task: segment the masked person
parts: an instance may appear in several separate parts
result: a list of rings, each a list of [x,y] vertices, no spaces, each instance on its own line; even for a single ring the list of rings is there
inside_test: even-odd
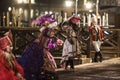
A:
[[[91,37],[92,42],[95,50],[94,61],[94,62],[98,62],[98,61],[102,62],[103,58],[102,54],[100,50],[100,48],[104,38],[104,34],[102,29],[97,23],[97,18],[94,14],[91,20],[92,24],[93,25],[89,27],[89,29]]]
[[[23,76],[24,76],[23,68],[19,65],[14,56],[12,52],[12,35],[10,30],[9,32],[5,33],[4,37],[0,38],[0,80],[24,80]]]
[[[18,61],[22,66],[24,68],[25,76],[26,80],[58,80],[58,77],[57,77],[55,69],[57,68],[56,63],[53,56],[52,55],[49,50],[52,48],[54,48],[57,44],[56,42],[52,43],[52,40],[57,32],[58,29],[57,24],[55,20],[55,19],[52,18],[51,15],[47,14],[49,15],[40,16],[36,21],[36,23],[42,27],[40,30],[40,33],[38,37],[30,44],[29,45],[24,51],[22,55],[18,60]]]
[[[62,67],[65,67],[63,68],[67,69],[69,64],[70,64],[70,69],[73,70],[74,70],[74,57],[78,57],[79,56],[81,52],[80,51],[80,47],[77,36],[77,32],[79,28],[78,27],[78,23],[80,22],[79,17],[75,16],[71,16],[73,17],[69,17],[71,18],[67,20],[69,21],[63,23],[62,28],[64,28],[64,31],[65,29],[67,34],[67,38],[66,38],[63,46],[62,57],[61,63]]]

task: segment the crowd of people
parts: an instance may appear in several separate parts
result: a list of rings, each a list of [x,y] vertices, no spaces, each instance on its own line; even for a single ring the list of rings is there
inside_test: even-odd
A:
[[[34,20],[32,24],[35,24],[33,23],[43,27],[40,27],[40,33],[36,39],[30,44],[29,44],[23,52],[21,56],[22,57],[20,57],[16,59],[13,54],[12,51],[13,40],[12,39],[12,34],[10,31],[5,34],[4,37],[0,38],[0,80],[59,80],[59,78],[56,72],[57,66],[53,56],[52,55],[50,51],[50,49],[61,46],[63,45],[62,56],[62,58],[60,63],[67,71],[69,63],[70,65],[70,69],[73,70],[74,70],[74,57],[77,55],[81,54],[79,41],[78,40],[77,32],[79,27],[80,19],[81,18],[77,16],[73,16],[71,17],[66,21],[61,24],[61,29],[60,29],[59,28],[57,22],[53,17],[52,19],[52,14],[49,14],[40,16],[35,20]],[[95,20],[96,19],[92,19],[92,26],[89,27],[90,32],[94,47],[96,51],[94,58],[94,62],[98,62],[98,57],[100,57],[100,62],[102,62],[102,55],[100,51],[100,46],[101,42],[103,39],[103,35],[102,30],[99,25],[98,26]],[[56,36],[59,31],[60,30],[66,31],[65,32],[67,33],[66,38],[64,42],[58,38]]]

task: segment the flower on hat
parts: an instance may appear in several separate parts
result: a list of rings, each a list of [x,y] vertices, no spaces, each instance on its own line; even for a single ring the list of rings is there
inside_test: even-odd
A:
[[[57,45],[61,46],[63,43],[64,42],[60,39],[57,39]]]

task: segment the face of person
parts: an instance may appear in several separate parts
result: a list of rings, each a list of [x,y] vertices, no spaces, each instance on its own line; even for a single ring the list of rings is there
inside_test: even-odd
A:
[[[97,20],[94,16],[92,19],[92,23],[93,25],[97,24]]]
[[[8,52],[12,52],[13,47],[11,46],[7,46],[6,51]]]
[[[50,37],[54,37],[57,33],[58,31],[54,29],[52,31],[51,29],[48,33],[49,38]]]
[[[62,27],[62,31],[66,31],[68,29],[68,25],[63,25]]]

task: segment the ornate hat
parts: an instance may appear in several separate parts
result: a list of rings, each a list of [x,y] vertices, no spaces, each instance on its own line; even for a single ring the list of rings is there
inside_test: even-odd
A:
[[[0,48],[5,50],[8,46],[12,45],[12,43],[8,36],[7,36],[0,38]]]
[[[70,23],[75,24],[80,22],[80,17],[78,16],[72,16],[69,20]]]
[[[43,15],[38,17],[34,20],[33,19],[33,23],[35,23],[40,26],[46,25],[50,25],[49,24],[54,22],[57,21],[53,18],[52,17],[53,14],[45,14],[47,15]]]

